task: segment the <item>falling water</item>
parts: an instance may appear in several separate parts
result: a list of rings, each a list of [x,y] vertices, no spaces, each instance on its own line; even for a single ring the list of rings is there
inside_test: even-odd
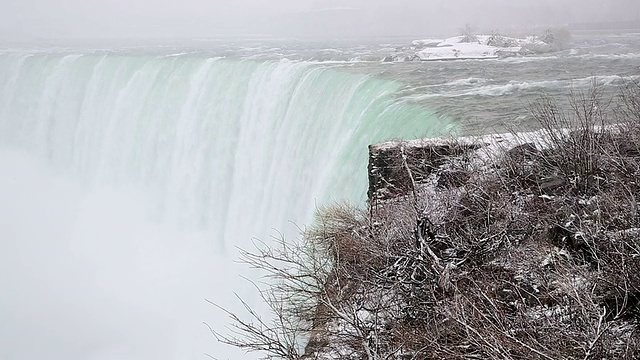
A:
[[[391,138],[428,136],[451,131],[451,124],[424,108],[395,99],[403,84],[305,62],[236,60],[203,56],[122,55],[115,53],[90,53],[7,51],[0,54],[0,195],[0,289],[0,359],[201,359],[207,352],[219,358],[239,358],[238,353],[217,343],[201,322],[207,322],[221,329],[227,319],[203,299],[234,308],[233,291],[255,303],[255,291],[239,277],[247,271],[235,263],[237,246],[248,247],[254,237],[268,241],[272,234],[298,235],[298,227],[309,222],[315,208],[336,198],[362,202],[366,188],[366,151],[369,143]]]

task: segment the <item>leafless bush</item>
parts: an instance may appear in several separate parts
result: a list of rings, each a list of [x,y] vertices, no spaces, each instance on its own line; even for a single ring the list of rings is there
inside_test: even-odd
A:
[[[550,46],[552,51],[557,51],[561,50],[566,49],[569,44],[571,39],[571,35],[570,31],[566,28],[555,28],[553,29],[549,28],[538,38],[542,41]]]
[[[548,96],[533,105],[532,112],[542,129],[536,143],[526,142],[481,156],[474,147],[455,146],[444,163],[439,157],[429,166],[409,157],[418,156],[399,144],[396,161],[384,163],[406,173],[396,184],[408,185],[408,191],[398,191],[396,197],[372,202],[366,211],[341,204],[320,211],[314,224],[300,242],[280,241],[277,247],[259,246],[255,252],[242,252],[246,264],[264,270],[268,279],[261,293],[274,314],[269,322],[247,306],[249,321],[229,311],[233,324],[231,337],[216,333],[220,341],[249,350],[260,351],[264,359],[640,359],[640,336],[637,329],[640,312],[640,221],[636,198],[640,190],[640,127],[637,82],[623,88],[617,104],[605,99],[598,85],[583,93],[572,92],[569,110],[563,111]],[[461,181],[441,181],[442,174],[466,174]]]
[[[612,137],[612,131],[605,126],[608,124],[607,115],[610,102],[603,100],[603,88],[595,82],[587,92],[572,92],[570,96],[570,110],[569,114],[559,109],[554,100],[546,96],[532,105],[531,112],[544,131],[544,150],[540,157],[543,161],[539,161],[541,168],[537,170],[543,175],[557,179],[573,186],[572,190],[581,193],[597,190],[599,176],[602,175],[604,156],[608,149],[609,141]]]
[[[620,96],[620,110],[618,114],[619,118],[624,122],[632,123],[637,126],[640,122],[640,80],[636,79],[629,80],[621,87]]]
[[[473,28],[470,24],[466,24],[464,28],[462,29],[461,30],[462,37],[460,41],[462,43],[476,43],[479,41],[477,35],[476,37],[475,32]]]

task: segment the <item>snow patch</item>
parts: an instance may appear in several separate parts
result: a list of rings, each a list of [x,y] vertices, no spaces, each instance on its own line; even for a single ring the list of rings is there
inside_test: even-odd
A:
[[[443,40],[437,39],[424,39],[414,40],[411,47],[399,49],[397,53],[388,57],[396,61],[406,61],[414,56],[421,61],[450,60],[494,59],[552,52],[554,47],[535,35],[522,38],[509,37],[493,34],[491,35],[461,36],[452,37]]]

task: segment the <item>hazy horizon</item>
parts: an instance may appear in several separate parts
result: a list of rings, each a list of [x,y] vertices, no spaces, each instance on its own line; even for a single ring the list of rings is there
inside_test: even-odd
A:
[[[393,3],[377,0],[298,0],[236,0],[232,4],[216,0],[166,0],[161,2],[145,0],[80,1],[76,0],[5,0],[0,5],[0,40],[51,39],[114,39],[149,38],[160,39],[253,36],[334,38],[343,37],[382,37],[442,34],[454,32],[469,23],[478,30],[506,30],[589,22],[640,21],[640,2],[633,0],[549,0],[527,1],[489,0],[433,0],[429,1],[401,0]]]

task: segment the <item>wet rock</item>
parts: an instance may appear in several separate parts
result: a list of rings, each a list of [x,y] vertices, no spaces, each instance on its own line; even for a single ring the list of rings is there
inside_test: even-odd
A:
[[[389,55],[384,58],[383,58],[382,62],[393,62],[395,61],[395,57],[391,55]]]

